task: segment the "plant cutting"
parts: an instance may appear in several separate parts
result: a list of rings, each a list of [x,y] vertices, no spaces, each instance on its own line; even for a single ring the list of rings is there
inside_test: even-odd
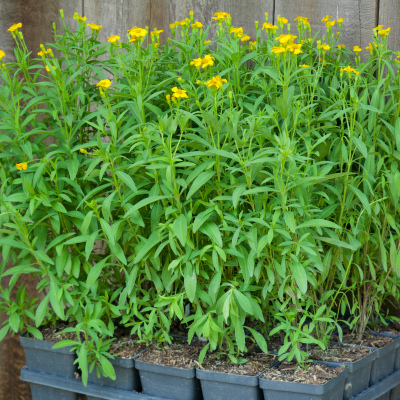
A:
[[[188,18],[172,23],[170,38],[162,44],[163,31],[134,27],[122,38],[110,31],[106,44],[98,41],[100,26],[75,13],[73,26],[54,27],[54,40],[32,55],[26,47],[21,23],[9,28],[16,43],[15,62],[1,64],[0,103],[0,245],[2,250],[1,277],[10,279],[8,287],[0,287],[0,310],[8,315],[0,334],[24,332],[39,343],[46,328],[69,323],[62,335],[75,335],[56,344],[55,348],[72,346],[84,386],[90,381],[113,386],[120,374],[113,349],[121,327],[129,329],[131,338],[149,348],[136,359],[144,391],[150,391],[145,374],[159,370],[158,383],[169,381],[167,370],[186,374],[197,397],[201,395],[197,374],[205,380],[207,360],[215,356],[229,369],[249,362],[249,347],[268,354],[268,344],[278,333],[283,340],[278,356],[298,374],[323,368],[326,381],[306,393],[320,395],[343,390],[346,371],[338,374],[308,361],[307,346],[327,347],[334,330],[346,322],[362,338],[368,322],[387,318],[386,297],[399,298],[400,227],[397,216],[400,192],[399,74],[395,68],[398,54],[388,49],[388,29],[381,27],[372,31],[368,57],[361,60],[359,47],[351,51],[339,43],[343,19],[323,18],[327,29],[322,39],[313,33],[306,17],[296,18],[297,29],[282,16],[275,25],[268,20],[255,24],[256,36],[252,39],[222,11],[214,14],[215,36],[190,14]],[[205,343],[191,361],[179,368],[160,357],[158,366],[145,358],[150,354],[167,353],[175,346],[171,334],[177,326],[187,339],[186,349]],[[41,299],[29,299],[18,279],[24,273],[37,280]],[[262,384],[287,387],[267,377]],[[9,295],[14,287],[19,288],[16,300]]]

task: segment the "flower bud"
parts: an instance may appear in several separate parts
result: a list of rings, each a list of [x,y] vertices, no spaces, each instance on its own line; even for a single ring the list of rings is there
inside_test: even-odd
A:
[[[259,21],[255,21],[255,28],[258,29],[259,27]]]

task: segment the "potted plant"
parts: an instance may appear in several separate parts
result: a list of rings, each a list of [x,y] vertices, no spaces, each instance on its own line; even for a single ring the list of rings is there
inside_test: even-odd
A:
[[[399,299],[399,160],[397,88],[400,83],[400,75],[391,70],[393,53],[388,48],[388,29],[374,29],[369,58],[362,62],[357,46],[352,53],[340,44],[342,20],[325,17],[326,33],[323,43],[313,36],[307,17],[296,18],[298,34],[292,34],[287,19],[279,16],[276,25],[256,22],[254,41],[223,12],[215,12],[215,36],[192,15],[171,25],[171,38],[160,45],[161,30],[133,27],[124,39],[110,32],[106,44],[98,41],[100,26],[75,13],[73,30],[64,23],[63,31],[55,31],[54,42],[41,47],[37,57],[27,51],[20,23],[8,29],[17,43],[15,63],[2,64],[0,100],[0,244],[3,256],[0,274],[11,279],[8,287],[0,287],[0,310],[9,316],[0,331],[0,340],[8,333],[24,333],[37,346],[46,327],[53,325],[63,340],[51,347],[70,357],[84,385],[114,389],[151,391],[150,378],[163,390],[177,389],[172,396],[202,397],[214,379],[226,394],[228,385],[243,396],[261,396],[255,383],[262,367],[252,377],[223,371],[243,370],[254,346],[267,355],[269,340],[279,333],[284,340],[277,353],[282,366],[270,368],[274,355],[268,356],[259,385],[271,395],[284,396],[284,390],[308,396],[342,396],[347,373],[308,362],[310,345],[326,350],[336,328],[342,341],[341,324],[348,324],[361,341],[368,322],[388,317],[384,304],[388,293]],[[390,351],[377,349],[370,380],[371,386],[393,371],[396,343]],[[128,341],[132,340],[149,349],[124,361],[113,351],[121,329],[129,329]],[[322,368],[326,376],[313,386],[275,380],[283,368],[291,368],[288,379]],[[172,334],[178,326],[188,345],[179,344],[182,351],[199,350],[191,360],[174,366],[176,351]],[[17,279],[24,273],[37,280],[40,299],[29,299]],[[158,365],[153,354],[170,354],[170,362]],[[215,356],[224,362],[220,370],[209,363]],[[9,296],[13,287],[20,286],[16,300]],[[377,360],[385,365],[385,373],[377,372]],[[5,271],[5,263],[12,262],[13,267]],[[170,383],[179,375],[180,384]]]

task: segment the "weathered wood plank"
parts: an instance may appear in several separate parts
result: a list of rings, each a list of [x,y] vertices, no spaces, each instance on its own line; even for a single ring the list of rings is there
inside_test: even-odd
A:
[[[19,4],[17,1],[10,1],[2,0],[0,3],[0,31],[1,33],[0,50],[3,50],[7,54],[4,58],[4,62],[15,61],[14,50],[15,44],[14,40],[11,35],[7,30],[13,24],[21,22],[21,14]]]
[[[274,0],[253,0],[250,2],[246,1],[226,0],[183,0],[179,1],[157,0],[152,0],[152,22],[159,29],[164,29],[168,34],[170,33],[169,24],[173,22],[182,20],[189,16],[190,11],[194,11],[194,19],[203,23],[204,26],[208,26],[213,22],[212,18],[215,12],[220,11],[230,13],[232,18],[232,26],[242,26],[245,34],[255,37],[255,21],[258,20],[261,25],[264,21],[264,13],[268,11],[272,16],[274,4]],[[159,16],[159,18],[153,18],[153,13]]]
[[[150,17],[151,1],[112,0],[112,1],[84,0],[84,14],[87,18],[87,22],[95,23],[103,26],[99,34],[99,42],[107,42],[107,36],[118,35],[121,37],[121,41],[126,42],[127,30],[135,26],[144,27],[150,25]]]
[[[380,0],[379,15],[379,19],[378,24],[382,24],[385,28],[387,27],[391,27],[389,38],[389,48],[394,51],[400,51],[400,2],[397,0]]]
[[[314,33],[321,29],[321,36],[326,33],[325,24],[320,20],[327,14],[333,16],[333,18],[345,18],[343,23],[340,43],[345,45],[352,50],[355,45],[361,46],[364,49],[372,39],[373,35],[372,31],[376,24],[377,20],[378,4],[378,0],[360,0],[356,1],[346,0],[305,0],[299,1],[275,0],[275,22],[278,15],[285,17],[293,24],[293,19],[300,15],[308,18]],[[394,3],[398,0],[393,0]]]
[[[64,10],[65,18],[67,24],[71,24],[76,21],[71,18],[75,11],[81,13],[83,9],[83,0],[68,0],[68,2],[60,0],[48,0],[44,1],[30,0],[20,0],[20,10],[22,17],[23,29],[22,29],[28,49],[34,52],[35,56],[40,49],[39,47],[41,43],[54,42],[53,22],[57,24],[57,29],[62,29],[62,24],[59,12],[60,8]]]

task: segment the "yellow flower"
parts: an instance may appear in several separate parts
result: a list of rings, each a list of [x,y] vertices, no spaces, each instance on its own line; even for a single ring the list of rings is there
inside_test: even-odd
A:
[[[200,85],[202,82],[200,80],[196,80],[196,84]]]
[[[301,16],[299,16],[295,18],[294,21],[297,21],[308,22],[308,18]]]
[[[112,35],[114,36],[107,37],[109,43],[114,43],[119,40],[120,40],[120,36],[116,35]]]
[[[203,44],[205,45],[206,44],[211,43],[211,40],[205,40]]]
[[[310,67],[308,66],[310,65],[302,64],[304,65],[299,65],[299,67],[306,68]]]
[[[13,25],[8,29],[8,31],[13,32],[22,27],[22,23],[18,23]]]
[[[332,19],[332,16],[327,15],[320,21],[324,22],[328,22],[331,17]]]
[[[327,44],[323,44],[322,43],[321,48],[323,51],[326,51],[330,50],[330,46]]]
[[[45,69],[46,69],[47,72],[50,72],[50,68],[46,65]],[[52,66],[55,71],[56,67],[54,66]]]
[[[203,24],[201,22],[197,21],[196,21],[191,25],[193,29],[194,28],[199,28],[199,29],[203,27]]]
[[[400,52],[398,50],[396,58],[400,58]]]
[[[240,39],[243,43],[244,42],[248,41],[252,38],[250,36],[246,35],[244,36]]]
[[[80,153],[87,154],[87,151],[85,149],[81,148],[79,149]]]
[[[158,35],[162,33],[164,31],[162,30],[153,30],[155,31],[151,31],[151,36]],[[141,32],[140,33],[141,36],[146,36],[147,33],[147,31],[144,29],[138,28],[136,29],[140,29]],[[144,34],[142,34],[142,31],[145,31],[146,33]]]
[[[131,37],[132,38],[128,41],[131,42],[135,42],[142,39],[143,38],[147,35],[148,31],[145,29],[134,26],[132,28],[128,30],[128,33]],[[160,31],[152,31],[155,32],[159,32],[159,33],[163,32],[162,30]]]
[[[356,52],[357,55],[359,55],[357,54],[363,50],[358,46],[354,46],[353,51]]]
[[[171,97],[171,95],[169,94],[166,95],[166,100],[169,101],[170,101]]]
[[[301,48],[302,44],[293,44],[295,43],[288,45],[287,48],[288,50],[296,55],[300,54],[302,53]]]
[[[93,30],[100,30],[102,27],[102,25],[98,25],[93,23],[88,23],[87,26],[91,28]]]
[[[326,27],[333,27],[335,24],[336,20],[331,20],[333,21],[327,21],[326,23]]]
[[[227,80],[225,79],[221,79],[221,77],[219,76],[215,76],[217,77],[214,77],[210,80],[206,82],[205,81],[205,86],[206,85],[211,88],[215,87],[217,89],[222,88],[224,82],[227,83]]]
[[[215,58],[210,55],[207,55],[203,58],[202,63],[202,68],[204,69],[209,66],[212,66],[214,64],[214,60]]]
[[[279,17],[277,21],[278,23],[287,24],[288,22],[288,20],[286,18],[282,17],[281,17],[280,18]]]
[[[338,19],[335,20],[339,23],[337,24],[341,24],[344,20],[344,18],[340,18]]]
[[[213,17],[211,18],[214,20],[222,21],[227,19],[232,17],[231,16],[231,15],[227,13],[223,12],[215,12]]]
[[[188,98],[188,96],[186,92],[186,90],[179,89],[176,87],[174,87],[173,89],[172,87],[173,97],[178,98]]]
[[[257,47],[257,41],[250,41],[249,44],[251,49],[256,49]]]
[[[183,21],[176,21],[176,25],[179,26],[186,26],[186,20],[181,20]]]
[[[6,55],[4,51],[2,50],[0,50],[0,60],[2,60],[2,58]]]
[[[340,45],[338,45],[338,49],[341,49],[346,48],[346,45],[342,44]]]
[[[175,28],[175,23],[173,23],[169,24],[169,25],[171,29]]]
[[[85,17],[82,17],[78,14],[80,13],[75,12],[73,16],[74,19],[81,21],[83,21],[83,22],[87,20],[87,17],[83,16]]]
[[[390,27],[386,29],[382,29],[378,31],[378,34],[383,37],[389,36],[388,35],[391,29]]]
[[[281,35],[275,38],[275,40],[278,40],[281,44],[285,44],[286,45],[292,43],[297,36],[296,36],[289,34],[281,34]]]
[[[341,68],[340,71],[342,71],[346,72],[350,75],[354,72],[357,76],[359,73],[359,71],[357,71],[349,66],[345,67],[347,68]]]
[[[368,50],[372,51],[373,49],[372,45],[370,42],[369,45],[365,48]]]
[[[377,31],[381,30],[384,26],[385,25],[379,25],[373,29],[373,31]]]
[[[50,53],[51,51],[51,49],[49,49],[45,50],[44,47],[42,44],[41,46],[44,50],[43,50],[38,53],[37,53],[40,57],[45,55],[46,54]]]
[[[271,50],[272,53],[277,54],[284,53],[286,52],[286,48],[281,46],[274,46]]]
[[[193,59],[190,63],[191,67],[193,65],[198,68],[201,66],[203,61],[202,58],[196,58],[198,59]]]
[[[98,86],[98,87],[107,89],[108,88],[111,86],[111,81],[109,79],[106,79],[99,81],[96,86]]]
[[[21,171],[22,170],[26,170],[28,166],[29,165],[25,162],[23,163],[17,163],[16,165],[17,169]]]
[[[265,22],[263,25],[262,29],[264,30],[264,29],[268,31],[271,31],[275,29],[277,29],[279,28],[275,25]]]
[[[230,29],[230,33],[236,33],[238,37],[244,36],[243,35],[243,28],[241,27],[231,27]]]

